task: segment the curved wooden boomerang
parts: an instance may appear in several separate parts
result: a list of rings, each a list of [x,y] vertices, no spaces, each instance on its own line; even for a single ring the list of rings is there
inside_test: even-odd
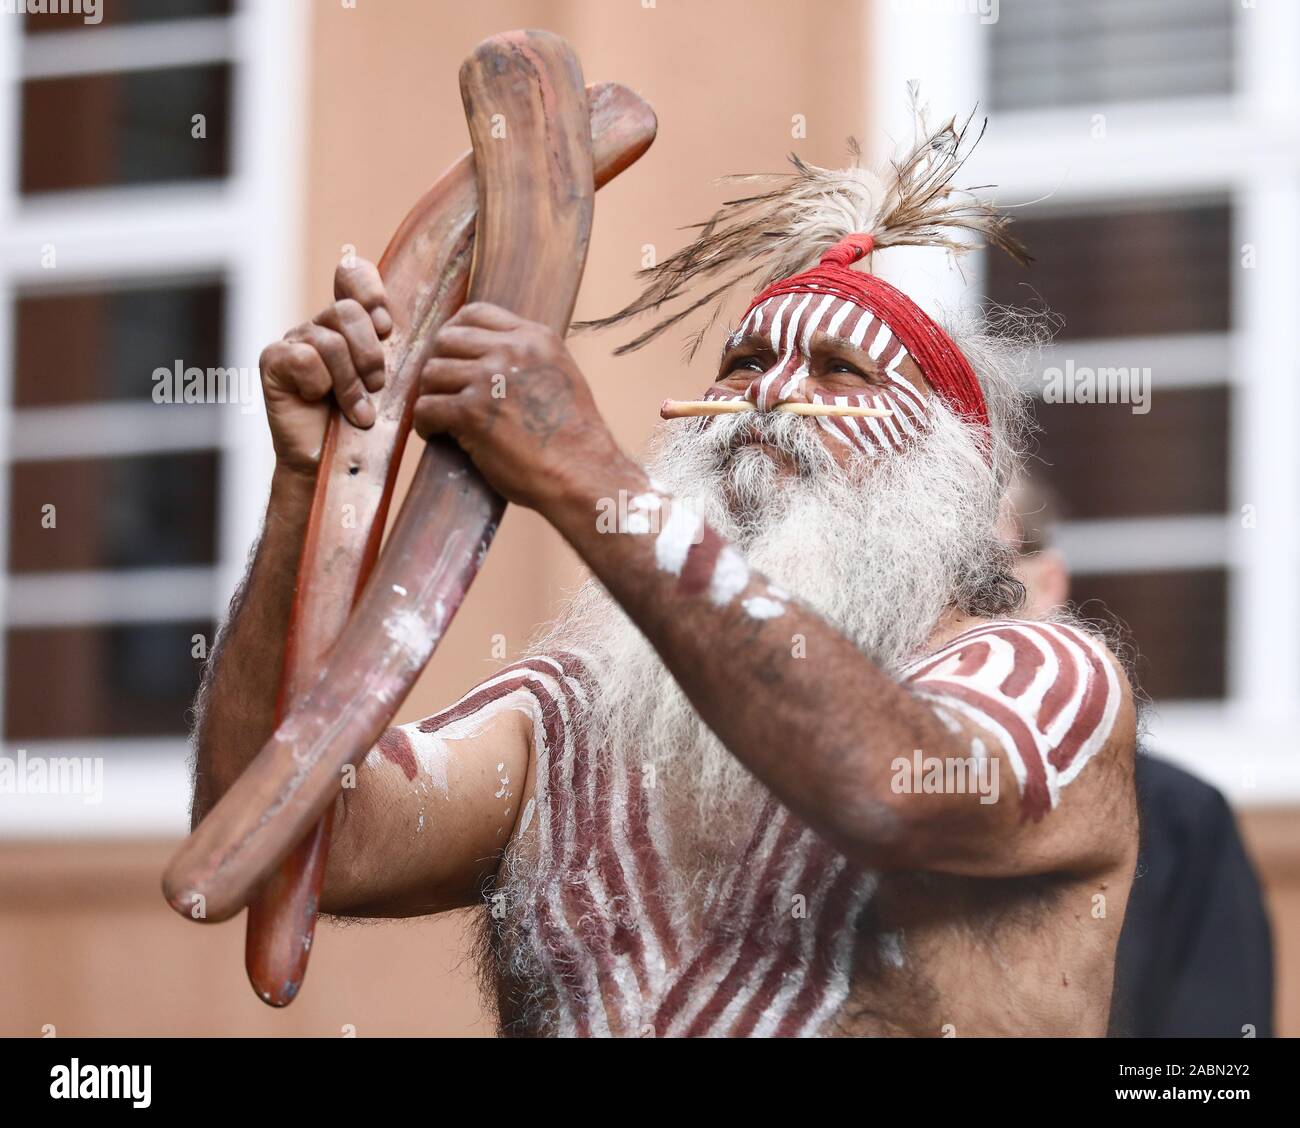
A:
[[[299,571],[277,712],[278,724],[307,688],[340,633],[375,561],[410,422],[418,375],[437,329],[465,299],[477,208],[473,155],[465,154],[414,207],[393,236],[379,264],[396,329],[385,344],[387,377],[375,425],[364,431],[354,427],[336,410],[332,414]],[[254,991],[268,1005],[285,1006],[298,994],[309,961],[333,818],[333,805],[257,892],[247,921],[245,963]],[[595,185],[602,187],[643,155],[655,138],[656,120],[650,105],[619,83],[599,83],[588,87]]]
[[[426,445],[417,474],[382,556],[325,668],[253,762],[176,855],[163,880],[167,899],[180,914],[215,921],[232,916],[329,808],[340,787],[342,767],[361,760],[391,719],[454,614],[490,543],[504,504],[485,484],[457,445],[442,439]],[[590,120],[578,64],[562,41],[546,33],[528,31],[485,42],[461,71],[478,172],[479,227],[470,297],[497,302],[563,332],[571,313],[589,234],[593,185]],[[487,135],[491,114],[505,112],[511,141],[503,144]],[[519,248],[528,248],[528,270],[519,269]]]

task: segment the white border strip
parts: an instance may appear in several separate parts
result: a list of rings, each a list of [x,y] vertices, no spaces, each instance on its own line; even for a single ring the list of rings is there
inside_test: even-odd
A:
[[[215,570],[210,567],[173,567],[148,569],[58,573],[43,573],[33,576],[10,573],[4,609],[7,627],[47,627],[92,624],[104,625],[202,619],[212,614]]]
[[[187,743],[183,740],[145,738],[130,740],[6,743],[0,754],[17,766],[19,748],[25,750],[28,765],[35,756],[44,759],[69,758],[102,760],[102,801],[89,803],[83,794],[21,794],[0,792],[0,831],[5,839],[36,839],[41,840],[102,837],[135,838],[157,835],[180,838],[189,830],[190,778]]]
[[[232,61],[233,25],[242,17],[234,15],[152,22],[137,25],[95,26],[25,36],[22,51],[22,73],[25,80],[174,68]]]
[[[144,455],[166,452],[215,449],[220,443],[221,411],[241,412],[238,404],[216,405],[189,405],[101,402],[45,408],[14,409],[9,454],[11,461],[40,461]],[[153,385],[144,385],[143,393]]]
[[[1184,570],[1227,567],[1233,563],[1233,520],[1228,515],[1149,517],[1063,522],[1056,531],[1056,545],[1066,558],[1072,573],[1077,575]]]

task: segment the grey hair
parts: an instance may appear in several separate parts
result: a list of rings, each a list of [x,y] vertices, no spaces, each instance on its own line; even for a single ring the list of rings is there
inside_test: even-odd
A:
[[[991,304],[978,311],[946,312],[937,320],[970,363],[986,399],[991,429],[987,444],[988,466],[996,498],[1005,498],[1027,454],[1033,430],[1028,387],[1037,368],[1037,362],[1057,327],[1050,315]],[[1025,588],[1014,575],[1015,549],[1001,540],[996,531],[998,513],[989,515],[988,544],[981,567],[964,579],[954,599],[960,611],[973,616],[994,617],[1009,615],[1021,609],[1026,599]]]

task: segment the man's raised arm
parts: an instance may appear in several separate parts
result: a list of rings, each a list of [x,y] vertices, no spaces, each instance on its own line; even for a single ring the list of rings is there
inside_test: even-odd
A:
[[[352,269],[339,268],[335,278],[336,301],[309,322],[294,329],[264,351],[260,360],[263,391],[276,457],[276,467],[261,540],[209,660],[196,705],[193,823],[199,823],[274,731],[275,709],[297,573],[333,394],[348,419],[361,428],[372,426],[376,416],[367,394],[384,386],[384,357],[380,340],[392,331],[392,319],[384,305],[384,288],[376,267],[361,260]]]
[[[357,771],[355,785],[341,792],[322,893],[321,911],[354,916],[407,916],[473,904],[512,834],[528,784],[532,706],[526,694],[498,698],[487,693],[484,708],[473,710],[458,724],[457,706],[423,721],[388,730]],[[276,697],[297,567],[314,489],[314,478],[277,469],[262,537],[213,656],[198,705],[193,822],[200,821],[274,730]]]
[[[229,616],[214,645],[195,706],[195,772],[191,823],[197,826],[274,730],[276,703],[298,566],[314,492],[314,475],[281,466],[275,472],[261,538],[248,573],[232,600]]]

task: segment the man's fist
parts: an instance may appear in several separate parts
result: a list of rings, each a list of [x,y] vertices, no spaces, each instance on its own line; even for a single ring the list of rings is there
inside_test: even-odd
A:
[[[368,394],[381,390],[385,380],[383,341],[393,331],[393,321],[385,305],[385,291],[376,266],[366,260],[356,260],[354,266],[337,268],[334,284],[335,301],[312,320],[294,329],[263,351],[260,361],[262,384],[278,463],[291,469],[314,472],[320,459],[329,411],[328,397],[332,394],[346,417],[357,427],[369,428],[377,416]]]
[[[465,449],[489,483],[508,500],[544,512],[551,501],[563,496],[568,485],[588,479],[622,454],[596,408],[588,386],[559,335],[546,326],[521,319],[505,309],[488,303],[471,303],[446,322],[434,340],[432,357],[422,371],[414,416],[415,428],[424,439],[436,434],[449,434]]]

